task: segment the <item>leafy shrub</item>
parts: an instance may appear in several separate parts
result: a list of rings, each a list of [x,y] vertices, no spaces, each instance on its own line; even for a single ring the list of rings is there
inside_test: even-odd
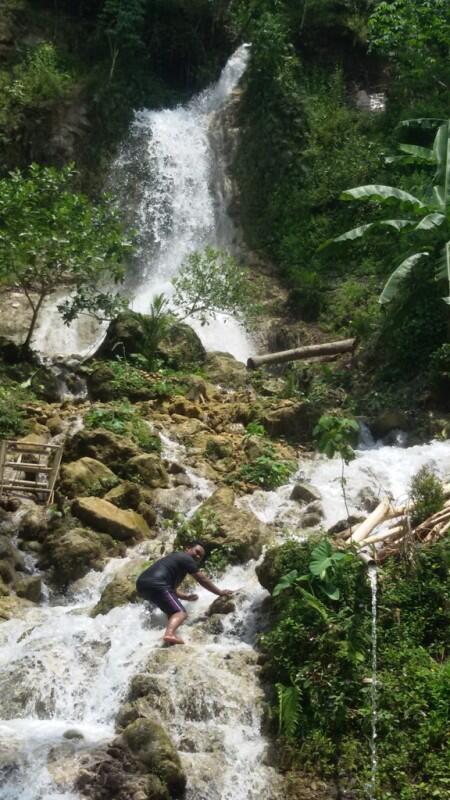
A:
[[[272,490],[286,483],[296,468],[295,462],[281,459],[278,458],[273,448],[268,445],[265,450],[265,453],[246,464],[242,465],[233,478],[257,485],[257,486],[266,490]]]
[[[411,519],[414,526],[418,525],[430,516],[442,508],[444,501],[444,495],[441,482],[434,473],[431,468],[425,465],[416,473],[411,482],[410,493],[410,497],[412,504]]]
[[[331,779],[340,774],[342,791],[348,788],[355,800],[365,800],[370,776],[371,686],[372,672],[370,591],[364,565],[354,556],[335,564],[333,581],[340,590],[340,597],[336,600],[314,589],[313,602],[300,578],[308,573],[316,543],[289,542],[268,552],[260,573],[265,585],[272,589],[284,580],[285,586],[273,597],[274,613],[270,630],[262,638],[261,645],[268,658],[264,674],[277,692],[278,702],[273,714],[283,733],[292,741],[295,761],[302,768]],[[378,621],[377,728],[378,778],[375,796],[387,800],[420,800],[431,797],[443,800],[447,797],[450,778],[447,729],[448,713],[450,605],[448,601],[450,541],[448,537],[432,547],[420,549],[414,570],[404,561],[392,559],[379,570]],[[288,580],[293,570],[297,573],[295,579]]]
[[[363,280],[356,278],[350,278],[340,284],[330,293],[320,320],[322,324],[326,329],[337,332],[343,335],[356,336],[361,339],[366,339],[375,332],[379,322],[380,310],[378,302],[378,294],[379,286],[377,281],[373,278],[367,278]]]
[[[19,436],[26,431],[26,415],[24,411],[21,407],[21,403],[27,399],[25,394],[17,385],[13,388],[5,387],[0,386],[0,439]]]
[[[261,437],[265,437],[267,434],[265,427],[259,422],[255,420],[250,422],[246,426],[246,433],[244,438],[249,437],[256,436]]]
[[[161,448],[161,442],[157,435],[152,434],[148,424],[143,420],[132,406],[125,403],[107,408],[93,408],[89,410],[85,416],[84,421],[85,426],[90,429],[97,428],[103,428],[119,435],[128,435],[140,448],[146,452],[160,452]]]

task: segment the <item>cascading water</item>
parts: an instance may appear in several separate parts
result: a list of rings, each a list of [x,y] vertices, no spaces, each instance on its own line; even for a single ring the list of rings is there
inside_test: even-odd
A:
[[[368,574],[371,587],[372,623],[371,629],[372,651],[371,703],[372,703],[371,722],[372,726],[371,741],[371,771],[370,800],[376,800],[376,792],[377,770],[378,765],[377,758],[377,568],[375,564],[369,564],[368,569]]]
[[[234,245],[234,228],[227,214],[221,153],[215,152],[209,130],[211,122],[224,106],[243,74],[247,61],[248,47],[243,44],[228,61],[217,84],[197,96],[188,105],[159,111],[145,110],[137,112],[128,137],[112,170],[109,189],[118,199],[130,223],[138,232],[138,247],[131,270],[130,287],[133,309],[148,313],[153,297],[160,292],[171,294],[171,282],[188,254],[209,245],[232,250]],[[88,353],[103,334],[101,328],[93,327],[92,319],[83,316],[69,328],[63,328],[53,301],[53,309],[49,306],[42,315],[34,340],[35,349],[46,355]],[[243,361],[250,355],[250,343],[242,326],[235,320],[220,316],[204,327],[194,320],[186,320],[197,330],[208,350],[225,350]]]

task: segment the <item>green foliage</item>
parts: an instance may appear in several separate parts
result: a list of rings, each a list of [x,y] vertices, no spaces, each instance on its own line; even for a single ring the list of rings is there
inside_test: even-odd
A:
[[[110,79],[112,79],[119,52],[123,52],[125,56],[134,56],[136,50],[143,48],[142,33],[145,15],[145,0],[104,0],[99,17],[99,25],[101,30],[107,38],[111,56]]]
[[[339,771],[341,791],[351,791],[356,800],[365,799],[370,775],[371,679],[371,599],[364,566],[354,555],[337,566],[335,578],[341,599],[333,600],[322,594],[319,602],[322,613],[311,602],[298,579],[275,597],[271,630],[262,637],[262,648],[269,658],[264,673],[278,694],[277,715],[280,731],[295,744],[295,762],[300,768],[332,779]],[[389,800],[422,800],[426,796],[445,799],[450,781],[448,743],[449,630],[450,616],[449,588],[450,544],[449,539],[420,552],[414,570],[405,562],[391,559],[379,573],[378,616],[378,670],[377,683],[378,705],[378,782],[375,796]],[[269,552],[273,585],[294,571],[301,576],[307,574],[315,543],[290,542]]]
[[[86,414],[84,418],[85,427],[89,429],[103,428],[117,434],[129,436],[140,448],[146,452],[161,452],[161,443],[159,437],[151,432],[149,425],[139,415],[135,408],[126,402],[104,408],[92,407]]]
[[[0,182],[0,279],[17,284],[28,300],[33,313],[25,344],[29,345],[43,300],[57,288],[65,286],[72,296],[58,307],[64,321],[69,324],[83,311],[107,316],[113,314],[121,303],[117,296],[100,288],[102,283],[120,283],[123,277],[123,260],[132,246],[124,234],[117,213],[108,201],[94,205],[86,196],[73,192],[71,188],[75,169],[72,164],[60,170],[32,164],[26,175],[17,170]]]
[[[239,480],[253,484],[265,490],[272,490],[286,483],[292,473],[296,470],[297,466],[294,462],[279,458],[272,446],[268,444],[265,449],[263,454],[259,456],[247,463],[242,465],[236,473],[232,475],[232,480]]]
[[[446,120],[438,129],[431,149],[408,145],[400,145],[401,155],[398,160],[408,163],[418,163],[426,166],[433,165],[436,169],[432,192],[429,196],[422,199],[396,187],[371,184],[344,191],[341,195],[342,200],[351,200],[370,201],[380,205],[397,206],[404,217],[395,219],[384,219],[351,229],[334,240],[335,242],[352,241],[361,237],[374,228],[387,226],[399,233],[401,241],[403,236],[403,252],[400,258],[400,262],[390,276],[380,296],[380,303],[389,303],[398,296],[405,280],[423,258],[433,257],[434,262],[433,267],[437,280],[447,280],[449,296],[443,299],[450,304],[450,212],[450,123]],[[416,247],[420,247],[420,251],[415,251]]]
[[[0,385],[0,439],[14,437],[18,436],[26,432],[27,425],[25,412],[21,407],[21,403],[25,402],[28,398],[26,392],[17,386],[12,387]]]
[[[375,296],[379,287],[376,279],[370,276],[365,278],[352,277],[343,281],[330,293],[320,319],[321,325],[327,329],[345,336],[356,336],[360,340],[366,341],[376,333],[380,324],[380,309]]]
[[[450,39],[450,9],[446,0],[394,0],[394,2],[381,2],[377,3],[368,23],[370,39],[373,47],[391,59],[401,80],[417,91],[417,86],[430,84],[433,78],[439,78],[443,85],[449,82],[450,74],[448,62],[448,43]]]
[[[265,427],[259,422],[255,420],[250,422],[246,426],[246,433],[244,438],[252,437],[253,436],[257,436],[262,438],[268,436]]]
[[[181,381],[173,378],[172,373],[162,370],[150,373],[139,366],[134,366],[124,358],[106,362],[114,377],[109,383],[115,397],[119,398],[131,395],[138,395],[144,391],[146,398],[162,398],[169,397],[175,394],[182,394],[186,388]],[[140,360],[136,359],[139,365]]]
[[[411,481],[410,492],[410,500],[412,504],[411,517],[412,524],[416,526],[443,507],[444,501],[444,494],[441,482],[430,467],[424,466],[414,475]]]
[[[257,303],[258,297],[258,290],[248,273],[232,256],[208,246],[202,253],[195,251],[190,253],[173,281],[174,291],[173,301],[178,314],[182,314],[182,319],[189,317],[197,317],[203,325],[220,314],[240,317],[244,323],[249,324],[254,320],[259,311]]]
[[[158,364],[158,347],[160,343],[169,332],[173,324],[174,318],[169,309],[169,304],[167,298],[162,294],[158,294],[152,300],[149,315],[140,315],[140,325],[143,336],[143,357],[147,368],[154,369]]]
[[[329,458],[339,455],[343,461],[347,464],[355,458],[353,447],[359,431],[359,426],[356,420],[346,418],[333,415],[323,415],[315,427],[313,432],[319,451],[323,453]]]

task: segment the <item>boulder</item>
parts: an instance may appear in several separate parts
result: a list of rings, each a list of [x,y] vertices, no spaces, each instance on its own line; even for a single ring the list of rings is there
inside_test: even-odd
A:
[[[139,505],[143,500],[143,494],[142,487],[137,484],[130,481],[122,481],[104,495],[104,499],[112,503],[119,508],[137,510]]]
[[[375,439],[382,439],[394,430],[406,430],[410,427],[408,419],[404,413],[394,409],[395,410],[387,410],[378,415],[370,424],[370,430]]]
[[[178,798],[183,795],[186,785],[186,777],[182,769],[179,756],[170,738],[159,723],[151,719],[138,719],[126,727],[121,735],[131,752],[147,771],[155,774],[165,783],[172,797]]]
[[[297,482],[294,486],[290,495],[290,499],[296,501],[301,504],[307,504],[312,502],[321,500],[321,495],[320,491],[310,484],[305,482]]]
[[[208,380],[215,384],[236,389],[241,388],[247,384],[248,380],[248,375],[246,367],[243,363],[234,358],[231,354],[224,352],[211,352],[207,354],[203,368],[203,370]]]
[[[275,405],[265,410],[260,416],[260,420],[271,437],[282,437],[296,442],[307,443],[312,440],[312,431],[319,418],[319,412],[314,410],[309,404],[291,400],[281,400]]]
[[[0,560],[0,578],[4,585],[8,585],[13,583],[15,578],[15,572],[10,562],[6,560]]]
[[[71,510],[74,515],[84,523],[101,532],[107,534],[120,541],[130,542],[137,541],[154,536],[142,516],[133,511],[126,511],[118,508],[106,500],[95,497],[88,497],[84,498],[77,498],[72,504]]]
[[[82,495],[102,494],[113,486],[117,484],[119,480],[112,470],[100,461],[86,456],[79,459],[62,465],[61,470],[61,480],[59,486],[60,492],[67,497],[72,498]]]
[[[63,586],[86,575],[92,569],[101,569],[108,556],[123,556],[125,552],[125,547],[106,534],[98,533],[85,528],[74,528],[66,531],[59,529],[51,532],[46,538],[44,543],[40,565],[46,568],[52,568],[55,582],[59,585]]]
[[[139,450],[131,441],[126,438],[113,433],[104,429],[96,429],[92,430],[84,429],[76,433],[67,443],[65,451],[65,462],[78,460],[84,457],[88,457],[96,460],[119,474],[128,460],[138,454]]]
[[[201,538],[208,550],[219,549],[225,550],[230,560],[236,562],[243,562],[259,556],[268,538],[268,531],[267,526],[260,522],[251,511],[239,508],[235,504],[235,495],[232,489],[228,487],[223,487],[216,490],[200,507],[192,519],[195,527],[196,521],[201,531]],[[205,526],[200,525],[202,518],[207,518],[209,524]],[[206,530],[201,529],[206,526]]]
[[[209,616],[217,614],[225,615],[231,613],[235,611],[235,604],[231,597],[221,597],[219,596],[212,602],[208,609],[207,614]]]
[[[193,329],[184,323],[180,322],[174,322],[165,336],[158,344],[158,355],[168,367],[175,369],[179,369],[183,367],[199,365],[205,363],[206,352],[199,337]]]
[[[159,456],[152,454],[143,454],[135,456],[129,460],[126,466],[127,472],[130,477],[137,476],[142,479],[145,485],[150,488],[164,488],[168,486],[169,480],[167,472]]]
[[[140,561],[127,564],[116,573],[112,579],[103,590],[100,599],[91,612],[91,616],[95,617],[100,614],[103,615],[108,613],[111,609],[137,600],[136,581],[137,576],[143,571],[147,562],[143,558]]]
[[[25,570],[24,558],[16,547],[4,536],[0,536],[0,560],[8,561],[14,570],[23,571]]]
[[[355,501],[355,504],[358,509],[365,512],[370,513],[379,505],[380,499],[375,493],[373,489],[369,486],[361,488],[357,494]]]
[[[176,396],[168,406],[168,413],[172,415],[175,414],[189,418],[202,419],[203,413],[200,407],[195,403],[182,396]]]
[[[315,511],[306,511],[302,516],[300,520],[300,527],[304,530],[308,529],[313,528],[321,524],[324,515]]]
[[[42,582],[40,577],[36,575],[31,576],[25,576],[16,581],[15,586],[15,590],[18,596],[35,603],[39,603],[42,593]]]
[[[18,534],[19,538],[26,541],[42,541],[48,529],[49,519],[48,510],[44,507],[32,504],[26,511],[19,521]]]

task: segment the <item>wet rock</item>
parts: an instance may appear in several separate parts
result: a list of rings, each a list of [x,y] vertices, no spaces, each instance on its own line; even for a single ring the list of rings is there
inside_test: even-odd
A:
[[[282,437],[297,442],[307,443],[311,441],[313,429],[318,420],[319,412],[312,409],[310,405],[306,403],[302,403],[290,400],[281,400],[275,407],[273,406],[268,409],[261,415],[260,420],[266,429],[269,435],[273,437]]]
[[[320,501],[322,497],[320,491],[310,484],[305,482],[297,482],[294,486],[290,495],[290,499],[298,502],[307,504],[316,501]]]
[[[168,735],[156,721],[148,719],[139,719],[132,723],[123,731],[122,736],[134,757],[149,771],[157,775],[166,785],[174,799],[182,796],[186,786],[186,777],[183,772],[178,754]]]
[[[205,362],[203,366],[203,370],[207,377],[212,383],[231,388],[241,388],[248,382],[248,376],[246,366],[241,362],[234,358],[231,354],[224,352],[211,352],[207,354]]]
[[[379,499],[371,487],[367,486],[362,488],[357,494],[355,503],[358,509],[365,511],[368,513],[372,512],[378,505],[380,501]]]
[[[161,460],[157,455],[151,454],[142,454],[134,457],[127,463],[127,471],[130,476],[137,476],[142,479],[146,486],[153,488],[163,488],[168,486],[169,480],[167,472]]]
[[[18,596],[35,603],[39,603],[42,593],[42,582],[40,577],[36,575],[32,576],[25,576],[15,582],[15,590]]]
[[[366,517],[363,515],[350,515],[348,518],[340,520],[337,522],[327,530],[327,534],[330,535],[338,534],[344,531],[351,526],[355,526],[362,522]]]
[[[229,439],[223,435],[217,435],[213,436],[206,436],[205,448],[205,452],[208,457],[214,461],[217,460],[230,458],[233,454],[233,446]]]
[[[17,571],[24,571],[25,568],[24,559],[18,549],[4,536],[0,536],[0,559],[9,562],[13,569]]]
[[[87,494],[102,494],[120,481],[114,473],[114,472],[101,462],[93,458],[87,457],[83,457],[78,460],[63,464],[61,468],[61,481],[59,487],[59,491],[64,495],[71,498]]]
[[[231,597],[217,597],[210,605],[207,612],[208,616],[216,614],[222,614],[226,615],[235,611],[235,604]]]
[[[211,522],[206,532],[202,532],[202,540],[207,548],[225,549],[231,561],[238,562],[246,561],[259,556],[268,537],[268,528],[258,520],[252,512],[238,508],[235,504],[235,495],[232,489],[227,487],[222,487],[214,492],[200,507],[194,516],[193,522],[205,515],[209,517]]]
[[[32,605],[30,601],[20,598],[16,595],[9,596],[0,597],[0,621],[5,621],[14,618],[20,618],[25,611]],[[20,705],[15,716],[20,716],[20,714],[23,710],[23,704]]]
[[[64,732],[63,736],[65,739],[72,740],[83,740],[84,736],[81,732],[76,729],[69,729]]]
[[[322,521],[324,515],[313,511],[306,511],[302,516],[300,520],[300,527],[304,530],[318,526]]]
[[[137,447],[126,438],[103,429],[88,430],[84,429],[75,434],[66,446],[64,458],[66,462],[78,460],[86,456],[105,464],[114,472],[120,475],[126,462],[139,452]]]
[[[15,572],[10,562],[6,560],[0,560],[0,578],[4,585],[13,584],[15,577]],[[5,594],[7,593],[5,590]]]
[[[174,398],[168,407],[168,414],[177,414],[189,418],[203,419],[203,413],[200,407],[195,403],[182,396]]]
[[[47,509],[41,506],[32,505],[21,518],[19,523],[18,532],[19,538],[28,541],[41,541],[44,537],[48,529],[49,518]]]
[[[130,481],[123,481],[109,491],[104,495],[104,499],[112,503],[119,508],[137,510],[137,508],[142,499],[142,492],[140,486]]]
[[[250,461],[253,461],[262,456],[266,453],[267,447],[267,443],[262,436],[256,436],[245,437],[243,445],[243,450],[245,454]]]
[[[175,322],[171,327],[166,335],[158,344],[158,354],[167,366],[175,369],[179,369],[186,366],[203,364],[206,357],[206,352],[199,337],[194,330],[184,323],[179,322]]]
[[[117,540],[126,542],[137,541],[154,536],[144,519],[136,512],[119,509],[107,500],[95,497],[77,498],[72,504],[71,510],[74,515],[83,522],[98,531],[108,534]]]
[[[98,602],[89,614],[93,617],[106,614],[114,608],[137,600],[136,581],[137,576],[143,571],[147,563],[143,558],[142,560],[127,564],[120,570],[116,574],[103,590],[100,598]]]
[[[117,556],[125,554],[125,547],[106,534],[98,533],[82,527],[64,531],[60,529],[51,532],[47,537],[43,545],[42,558],[40,564],[43,567],[52,569],[55,582],[63,586],[86,575],[92,569],[101,569],[108,556]]]
[[[377,416],[370,424],[370,430],[375,439],[382,439],[388,435],[392,430],[406,430],[410,427],[407,416],[398,410],[386,410]]]
[[[65,428],[64,420],[58,415],[56,415],[51,417],[46,420],[46,426],[50,432],[51,436],[55,436],[63,432]]]
[[[2,597],[9,596],[11,592],[10,588],[1,576],[0,577],[0,597]]]

